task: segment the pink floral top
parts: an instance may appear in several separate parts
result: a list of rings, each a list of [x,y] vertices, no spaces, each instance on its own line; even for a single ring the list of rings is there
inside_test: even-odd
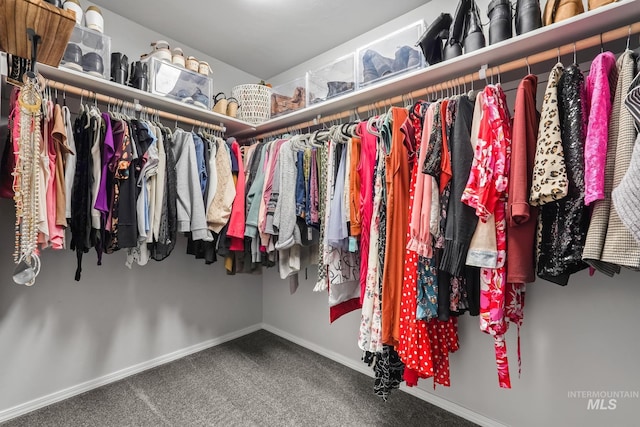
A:
[[[504,93],[499,87],[490,85],[485,88],[483,112],[471,172],[461,200],[475,209],[478,217],[485,222],[491,215],[495,216],[498,257],[496,268],[481,268],[480,281],[480,329],[494,337],[494,346],[500,388],[511,388],[506,347],[504,336],[508,327],[505,310],[507,291],[505,262],[506,258],[506,205],[510,160],[511,138],[510,120]]]

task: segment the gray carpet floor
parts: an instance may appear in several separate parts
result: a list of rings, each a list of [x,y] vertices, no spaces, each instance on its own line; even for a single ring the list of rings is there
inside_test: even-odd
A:
[[[268,332],[262,330],[214,347],[41,409],[2,424],[3,427],[46,426],[299,426],[437,426],[467,427],[474,424],[401,391],[394,391],[386,403],[372,393],[373,379]]]

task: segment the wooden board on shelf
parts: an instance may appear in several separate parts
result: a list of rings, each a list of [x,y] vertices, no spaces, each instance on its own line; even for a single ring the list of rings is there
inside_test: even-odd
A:
[[[58,66],[64,53],[75,23],[75,14],[71,11],[58,8],[41,0],[0,0],[0,50],[24,58],[30,59],[32,55],[31,48],[31,43],[27,34],[27,29],[32,28],[41,38],[41,42],[38,48],[38,62],[53,66]]]

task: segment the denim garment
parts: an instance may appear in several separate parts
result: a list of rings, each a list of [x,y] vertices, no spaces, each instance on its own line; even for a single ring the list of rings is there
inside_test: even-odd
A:
[[[235,138],[230,138],[227,140],[226,147],[227,145],[227,150],[230,154],[231,162],[231,167],[232,173],[237,174],[238,174],[239,170],[238,159],[235,154],[231,149],[231,145],[234,140],[235,142]]]
[[[297,154],[297,163],[296,186],[296,216],[303,217],[305,213],[306,197],[305,185],[304,172],[304,152],[300,150]]]
[[[196,161],[198,172],[199,179],[200,183],[201,192],[204,198],[206,193],[208,174],[207,175],[206,161],[204,153],[205,147],[203,140],[196,133],[192,132],[194,143],[196,155]]]

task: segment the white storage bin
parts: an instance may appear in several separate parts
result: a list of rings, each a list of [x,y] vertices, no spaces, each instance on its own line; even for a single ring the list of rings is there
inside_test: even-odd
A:
[[[425,67],[425,60],[419,48],[414,45],[424,32],[425,22],[421,20],[364,46],[357,50],[357,75],[359,88],[409,71]]]
[[[320,102],[342,95],[352,92],[355,88],[355,67],[355,53],[351,53],[328,64],[311,71],[307,72],[307,85],[308,105],[314,104]]]
[[[81,26],[75,25],[61,62],[61,66],[85,72],[101,78],[110,79],[111,45],[111,38],[100,32]]]
[[[305,77],[301,77],[273,88],[271,98],[271,117],[276,117],[305,107],[307,98],[306,81]]]
[[[211,109],[212,103],[213,79],[207,76],[156,58],[152,57],[149,60],[149,92],[159,95],[164,96],[207,109]]]

